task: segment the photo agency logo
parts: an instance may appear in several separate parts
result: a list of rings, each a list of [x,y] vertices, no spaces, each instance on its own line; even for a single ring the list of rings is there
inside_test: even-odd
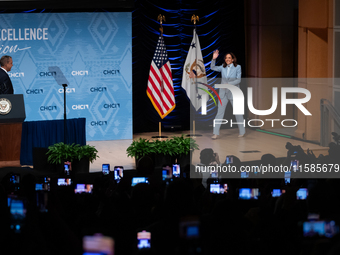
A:
[[[280,91],[281,93],[280,101],[281,111],[281,116],[287,116],[287,105],[294,105],[306,116],[312,116],[312,115],[303,104],[308,102],[311,98],[311,94],[310,91],[304,88],[296,87],[281,87]],[[233,115],[245,115],[245,97],[242,91],[238,86],[227,84],[216,84],[214,88],[226,89],[226,94],[230,92],[229,100],[233,99]],[[270,109],[263,110],[255,109],[253,101],[253,87],[248,87],[247,91],[248,95],[247,102],[248,110],[255,115],[262,116],[267,116],[272,114],[278,109],[278,100],[279,98],[278,93],[279,87],[271,87],[272,95],[272,104]],[[273,128],[275,122],[280,122],[282,127],[296,127],[298,123],[296,119],[257,119],[249,119],[247,122],[248,126],[257,128],[263,126],[265,122],[270,122]],[[236,124],[241,124],[246,128],[246,120],[240,123],[225,119],[213,119],[213,126],[221,124],[230,124],[230,127]],[[203,98],[207,99],[208,95],[202,95],[203,100],[201,100],[202,104],[201,112],[202,116],[207,114],[207,101]],[[287,94],[296,96],[296,98],[288,98]],[[266,101],[271,99],[266,97]],[[217,99],[221,100],[219,95]],[[220,101],[221,107],[223,103]],[[213,92],[217,95],[216,91]],[[216,105],[215,99],[214,101]]]

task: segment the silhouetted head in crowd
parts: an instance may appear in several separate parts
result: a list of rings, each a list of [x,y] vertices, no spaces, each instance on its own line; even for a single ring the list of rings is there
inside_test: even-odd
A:
[[[144,176],[151,175],[153,173],[154,169],[154,163],[151,157],[147,156],[144,156],[138,160],[137,167],[137,172],[142,175]]]
[[[203,149],[200,154],[200,160],[201,164],[208,165],[216,161],[217,153],[214,153],[213,149],[209,148],[205,148],[207,149]]]
[[[265,165],[269,165],[273,166],[276,165],[276,157],[274,155],[270,154],[265,154],[263,155],[262,155],[261,159],[261,163]]]
[[[333,162],[337,162],[339,161],[340,151],[340,146],[336,144],[333,142],[332,141],[329,145],[329,149],[328,151],[330,159]]]

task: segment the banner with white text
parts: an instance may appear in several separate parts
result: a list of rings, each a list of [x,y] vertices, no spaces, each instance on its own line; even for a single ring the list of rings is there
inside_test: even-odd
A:
[[[132,23],[131,12],[104,13],[26,13],[0,14],[0,56],[9,55],[13,58],[13,69],[9,72],[14,88],[14,94],[24,94],[26,114],[26,121],[50,120],[63,119],[64,109],[64,101],[63,88],[58,82],[58,74],[55,69],[60,70],[68,84],[66,91],[67,118],[86,117],[86,140],[107,140],[132,139]]]

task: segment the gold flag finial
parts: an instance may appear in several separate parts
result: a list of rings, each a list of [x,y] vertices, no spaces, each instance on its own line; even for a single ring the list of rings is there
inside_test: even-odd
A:
[[[159,14],[157,20],[158,21],[159,21],[162,26],[162,22],[167,20],[164,19],[166,18],[164,17],[166,16]]]
[[[195,22],[194,23],[195,26],[196,24],[196,20],[198,23],[199,19],[199,16],[197,16],[193,14],[191,18],[191,21]]]
[[[164,20],[165,22],[165,16],[160,14],[159,13],[157,20],[158,21],[160,22],[160,26],[161,26],[159,29],[163,35],[163,29],[162,24]]]

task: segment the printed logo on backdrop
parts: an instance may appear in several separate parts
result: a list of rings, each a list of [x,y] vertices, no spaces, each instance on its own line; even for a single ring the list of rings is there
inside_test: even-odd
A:
[[[60,14],[51,14],[47,15],[44,15],[45,19],[43,19],[40,25],[40,27],[47,27],[48,29],[48,40],[44,42],[47,47],[50,51],[51,53],[55,53],[59,48],[59,47],[65,38],[66,35],[68,30],[68,27],[65,22],[63,16],[62,18]]]
[[[131,46],[129,43],[125,49],[123,54],[119,60],[120,61],[111,61],[107,63],[110,68],[105,68],[107,69],[102,70],[102,74],[101,77],[108,78],[111,80],[113,78],[118,79],[123,82],[118,82],[120,85],[121,83],[125,85],[126,90],[130,93],[132,93],[132,76],[131,69],[124,68],[120,68],[123,67],[128,66],[131,61],[132,57],[131,50]],[[116,81],[114,81],[115,85],[117,83]]]
[[[89,31],[97,45],[102,52],[106,52],[111,44],[117,33],[118,29],[118,27],[114,20],[108,15],[98,13],[98,14],[94,16],[92,21],[89,27]]]
[[[43,120],[51,120],[62,119],[64,113],[63,98],[62,94],[57,93],[57,89],[60,87],[56,84],[56,88],[50,90],[48,94],[40,106],[38,110],[40,115]],[[66,108],[66,112],[68,115],[69,111],[68,107],[66,107]]]
[[[70,72],[70,76],[74,78],[73,79],[77,86],[80,87],[84,78],[90,75],[87,67],[80,52],[77,52],[75,59],[73,61],[72,67],[72,71]],[[71,84],[72,83],[72,79],[70,79]]]
[[[113,123],[117,114],[120,109],[120,102],[116,101],[110,92],[105,93],[97,93],[92,103],[90,111],[92,118],[89,124],[91,129],[89,133],[91,137],[95,136],[98,131],[104,136],[109,130],[112,130],[112,126],[114,126],[113,129],[114,134],[116,135],[120,132],[117,127],[121,124],[119,122]]]

